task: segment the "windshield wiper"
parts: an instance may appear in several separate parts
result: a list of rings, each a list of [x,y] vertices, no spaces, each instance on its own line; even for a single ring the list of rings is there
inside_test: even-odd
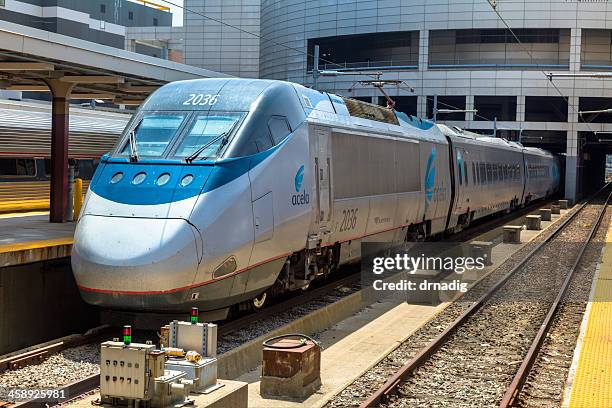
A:
[[[136,136],[135,130],[132,130],[129,134],[130,155],[130,162],[138,162],[139,158],[137,149]]]
[[[223,138],[225,139],[228,135],[230,131],[227,131],[220,134],[204,145],[199,148],[190,155],[185,158],[185,162],[190,163],[191,163],[199,157],[207,148],[220,139]]]

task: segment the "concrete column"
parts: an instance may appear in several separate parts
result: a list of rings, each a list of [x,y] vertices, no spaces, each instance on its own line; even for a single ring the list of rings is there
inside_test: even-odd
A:
[[[427,70],[428,62],[428,56],[429,30],[420,30],[419,35],[419,58],[418,65],[419,71],[423,71]]]
[[[580,165],[581,161],[580,157],[581,153],[577,129],[579,98],[573,95],[568,98],[568,125],[566,155],[565,194],[565,198],[574,202],[581,196],[581,189],[580,184],[581,176]],[[581,45],[582,33],[580,28],[572,28],[570,35],[570,61],[569,66],[570,72],[576,72],[580,71],[581,59]]]
[[[521,123],[525,121],[525,95],[521,95],[517,97],[517,103],[516,122],[517,122]]]
[[[51,91],[52,97],[52,120],[51,143],[51,174],[50,197],[50,222],[66,222],[66,217],[68,205],[68,154],[69,132],[69,96],[75,84],[65,83],[58,79],[45,80]]]
[[[571,31],[570,45],[569,66],[570,72],[576,72],[580,71],[581,59],[581,50],[582,28],[572,28]]]
[[[578,119],[578,115],[577,111],[578,107],[578,97],[572,95],[568,100],[568,125],[566,153],[566,164],[565,187],[565,198],[574,202],[580,197],[581,192],[579,182],[581,177],[579,168],[580,160],[580,149],[577,129]],[[570,108],[573,105],[575,109]]]
[[[427,97],[423,95],[419,95],[417,99],[417,116],[421,118],[426,118],[427,116]]]
[[[466,110],[470,110],[474,109],[474,95],[468,95],[466,98]],[[475,112],[466,112],[466,120],[469,122],[474,121],[475,116]]]

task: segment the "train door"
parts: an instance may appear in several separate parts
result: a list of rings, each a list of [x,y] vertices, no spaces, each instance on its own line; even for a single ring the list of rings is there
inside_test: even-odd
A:
[[[312,166],[314,170],[314,181],[316,194],[314,218],[315,225],[318,225],[318,234],[325,243],[326,239],[325,236],[329,234],[332,215],[331,166],[330,148],[331,146],[331,132],[329,128],[320,126],[314,126],[313,133],[313,137],[311,138]]]
[[[464,152],[458,146],[455,151],[455,171],[457,183],[456,210],[458,212],[462,212],[465,200],[465,181],[463,163],[464,165]]]

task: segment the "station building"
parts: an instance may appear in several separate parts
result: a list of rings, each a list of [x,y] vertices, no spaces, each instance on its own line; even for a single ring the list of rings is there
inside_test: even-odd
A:
[[[493,2],[520,42],[503,23],[486,0],[372,0],[368,1],[292,0],[185,0],[185,7],[255,34],[250,35],[191,12],[185,11],[185,63],[236,75],[277,79],[312,85],[313,53],[315,44],[320,46],[320,69],[340,71],[335,77],[319,77],[318,89],[385,104],[378,90],[359,81],[373,79],[360,73],[383,72],[382,79],[403,81],[386,89],[397,102],[397,109],[413,115],[432,118],[435,98],[439,109],[477,110],[477,112],[436,114],[438,121],[483,133],[496,135],[554,151],[566,158],[565,195],[573,200],[603,182],[605,170],[605,155],[612,141],[612,133],[612,112],[578,113],[612,108],[612,78],[582,77],[587,73],[612,71],[612,3],[605,1],[542,0],[538,1],[508,0]],[[548,78],[550,72],[568,76]]]
[[[127,27],[154,26],[172,26],[172,15],[163,7],[153,7],[125,0],[91,0],[85,1],[63,0],[6,0],[0,2],[0,20],[6,21],[26,26],[118,48],[124,48]]]

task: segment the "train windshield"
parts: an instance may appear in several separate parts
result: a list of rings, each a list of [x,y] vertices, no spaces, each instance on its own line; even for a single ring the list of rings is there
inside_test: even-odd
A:
[[[243,115],[239,113],[214,112],[197,115],[189,127],[185,135],[179,143],[174,154],[175,157],[184,158],[190,157],[194,159],[199,158],[207,158],[216,157],[220,150],[227,143],[232,132]]]
[[[146,113],[134,129],[137,150],[139,155],[157,157],[162,156],[170,143],[176,135],[183,122],[188,114],[186,113]],[[130,154],[130,144],[128,140],[120,153],[125,155]]]

